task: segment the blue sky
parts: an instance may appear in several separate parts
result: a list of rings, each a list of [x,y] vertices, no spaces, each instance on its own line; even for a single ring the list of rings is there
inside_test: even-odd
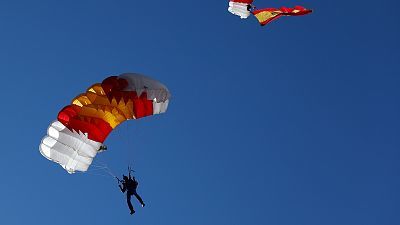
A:
[[[400,142],[399,67],[400,49],[399,2],[394,0],[370,1],[279,1],[256,0],[258,8],[301,4],[316,11],[311,15],[295,18],[283,18],[261,28],[253,17],[243,21],[227,12],[227,1],[135,1],[44,1],[0,1],[0,73],[2,77],[2,128],[0,132],[2,143],[0,198],[0,224],[83,224],[202,225],[206,224],[249,225],[385,225],[400,224]],[[129,163],[133,163],[140,183],[139,191],[147,205],[143,209],[134,201],[138,213],[131,217],[123,197],[112,178],[93,174],[69,175],[59,166],[44,159],[37,150],[50,122],[55,119],[59,110],[93,83],[102,81],[105,77],[125,72],[138,72],[152,76],[168,86],[173,96],[168,113],[121,125],[106,142],[110,150],[97,156],[95,164],[106,163],[115,174],[122,175]]]

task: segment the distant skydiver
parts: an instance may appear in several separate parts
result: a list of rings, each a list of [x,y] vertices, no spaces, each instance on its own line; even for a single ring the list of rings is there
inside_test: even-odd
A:
[[[103,146],[102,144],[98,150],[98,152],[106,151],[107,150],[107,146],[103,144]]]
[[[129,173],[128,177],[124,175],[123,174],[123,179],[121,182],[117,177],[118,181],[122,184],[119,184],[119,189],[120,187],[121,192],[125,193],[126,191],[126,197],[128,206],[131,212],[129,213],[134,215],[135,211],[133,208],[131,201],[131,196],[134,195],[141,204],[142,207],[146,206],[142,199],[137,193],[136,188],[137,190],[138,183],[133,175],[132,177],[131,175],[131,171],[133,171],[129,168],[128,167]]]

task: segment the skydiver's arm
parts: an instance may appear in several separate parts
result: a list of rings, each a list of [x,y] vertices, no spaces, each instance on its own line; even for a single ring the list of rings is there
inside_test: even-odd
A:
[[[119,185],[119,187],[121,191],[121,192],[125,193],[126,189],[126,187],[123,183],[123,186]]]

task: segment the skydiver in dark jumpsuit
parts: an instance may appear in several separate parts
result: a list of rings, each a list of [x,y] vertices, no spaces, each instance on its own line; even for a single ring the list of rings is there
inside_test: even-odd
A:
[[[121,192],[125,193],[126,192],[127,203],[129,208],[131,212],[129,213],[131,214],[135,213],[135,209],[134,211],[131,201],[131,196],[134,195],[138,200],[143,208],[145,206],[145,204],[140,196],[138,195],[136,190],[138,185],[138,183],[133,175],[132,177],[129,170],[129,177],[123,175],[123,180],[121,181],[122,185],[120,183],[119,187],[121,191]]]

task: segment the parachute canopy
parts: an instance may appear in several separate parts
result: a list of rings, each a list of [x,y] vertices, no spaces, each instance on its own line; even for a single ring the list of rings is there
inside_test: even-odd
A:
[[[278,9],[276,8],[267,8],[256,10],[256,8],[253,4],[252,6],[253,0],[230,0],[229,3],[228,11],[235,15],[239,16],[240,18],[244,19],[248,18],[252,13],[259,22],[261,26],[263,26],[276,19],[282,16],[296,16],[305,15],[310,13],[313,11],[300,6],[295,6],[294,8],[282,7]]]
[[[63,108],[59,113],[56,121],[52,122],[47,130],[47,134],[42,140],[39,149],[41,154],[48,159],[61,165],[67,172],[72,173],[76,171],[87,171],[97,153],[98,153],[103,143],[111,131],[124,121],[128,120],[137,119],[147,116],[163,113],[167,110],[170,94],[166,86],[155,80],[140,74],[127,73],[116,76],[107,77],[102,83],[95,84],[88,88],[86,92],[79,95],[72,100],[71,104]]]

